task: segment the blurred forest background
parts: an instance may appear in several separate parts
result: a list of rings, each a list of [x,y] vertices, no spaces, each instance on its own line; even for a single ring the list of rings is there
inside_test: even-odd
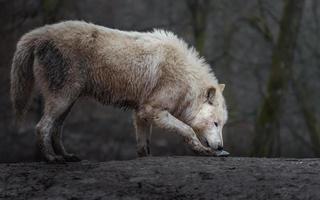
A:
[[[34,127],[41,115],[41,98],[35,98],[27,119],[20,129],[12,125],[13,118],[9,96],[9,76],[12,57],[19,37],[31,29],[50,23],[72,19],[82,20],[113,28],[126,30],[147,31],[158,28],[172,31],[189,43],[195,46],[211,65],[219,80],[226,85],[225,94],[229,111],[229,120],[224,130],[224,139],[225,149],[235,156],[300,157],[320,157],[320,92],[320,14],[320,2],[316,0],[229,0],[77,0],[0,0],[0,106],[0,162],[34,161],[39,157],[35,140]],[[125,112],[108,106],[103,106],[91,99],[83,99],[75,105],[65,124],[64,131],[64,139],[67,149],[85,159],[102,161],[107,160],[120,160],[136,158],[135,139],[130,111]],[[153,155],[193,155],[180,137],[156,128],[153,135],[151,150]]]

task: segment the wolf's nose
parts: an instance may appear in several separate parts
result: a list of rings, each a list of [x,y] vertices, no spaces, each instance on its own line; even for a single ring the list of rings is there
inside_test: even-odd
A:
[[[223,149],[223,146],[219,145],[218,146],[217,150],[220,151],[224,150]]]

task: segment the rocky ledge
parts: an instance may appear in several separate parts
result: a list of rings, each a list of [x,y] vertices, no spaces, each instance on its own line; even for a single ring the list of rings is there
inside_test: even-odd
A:
[[[196,157],[150,157],[146,158],[125,161],[95,162],[84,161],[77,163],[71,163],[56,165],[52,165],[44,163],[30,163],[0,164],[0,199],[120,199],[320,199],[320,159],[278,159],[256,158],[232,158]]]

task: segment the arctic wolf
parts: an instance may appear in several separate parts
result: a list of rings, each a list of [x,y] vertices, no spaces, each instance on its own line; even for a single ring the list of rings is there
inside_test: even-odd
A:
[[[152,124],[181,135],[194,151],[200,154],[211,155],[217,150],[223,148],[222,130],[227,118],[227,111],[223,94],[224,85],[218,82],[210,68],[193,48],[189,48],[187,44],[172,33],[160,30],[156,30],[152,32],[130,32],[111,29],[89,23],[77,21],[67,21],[61,23],[40,27],[24,35],[19,41],[14,55],[11,73],[11,98],[16,116],[20,119],[27,110],[34,86],[39,90],[44,100],[44,108],[43,115],[36,128],[38,142],[42,153],[45,159],[50,162],[76,161],[80,160],[76,156],[67,152],[61,141],[61,134],[63,123],[72,106],[80,97],[87,96],[93,97],[103,104],[125,107],[133,110],[137,144],[137,155],[146,156],[150,154],[149,145]]]

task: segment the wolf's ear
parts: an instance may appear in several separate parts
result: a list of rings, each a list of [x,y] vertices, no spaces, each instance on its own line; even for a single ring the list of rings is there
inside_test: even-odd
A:
[[[213,104],[216,91],[216,88],[212,87],[208,89],[207,92],[207,101],[210,103],[208,104]]]
[[[225,88],[225,84],[219,84],[219,85],[221,92],[223,92]]]

